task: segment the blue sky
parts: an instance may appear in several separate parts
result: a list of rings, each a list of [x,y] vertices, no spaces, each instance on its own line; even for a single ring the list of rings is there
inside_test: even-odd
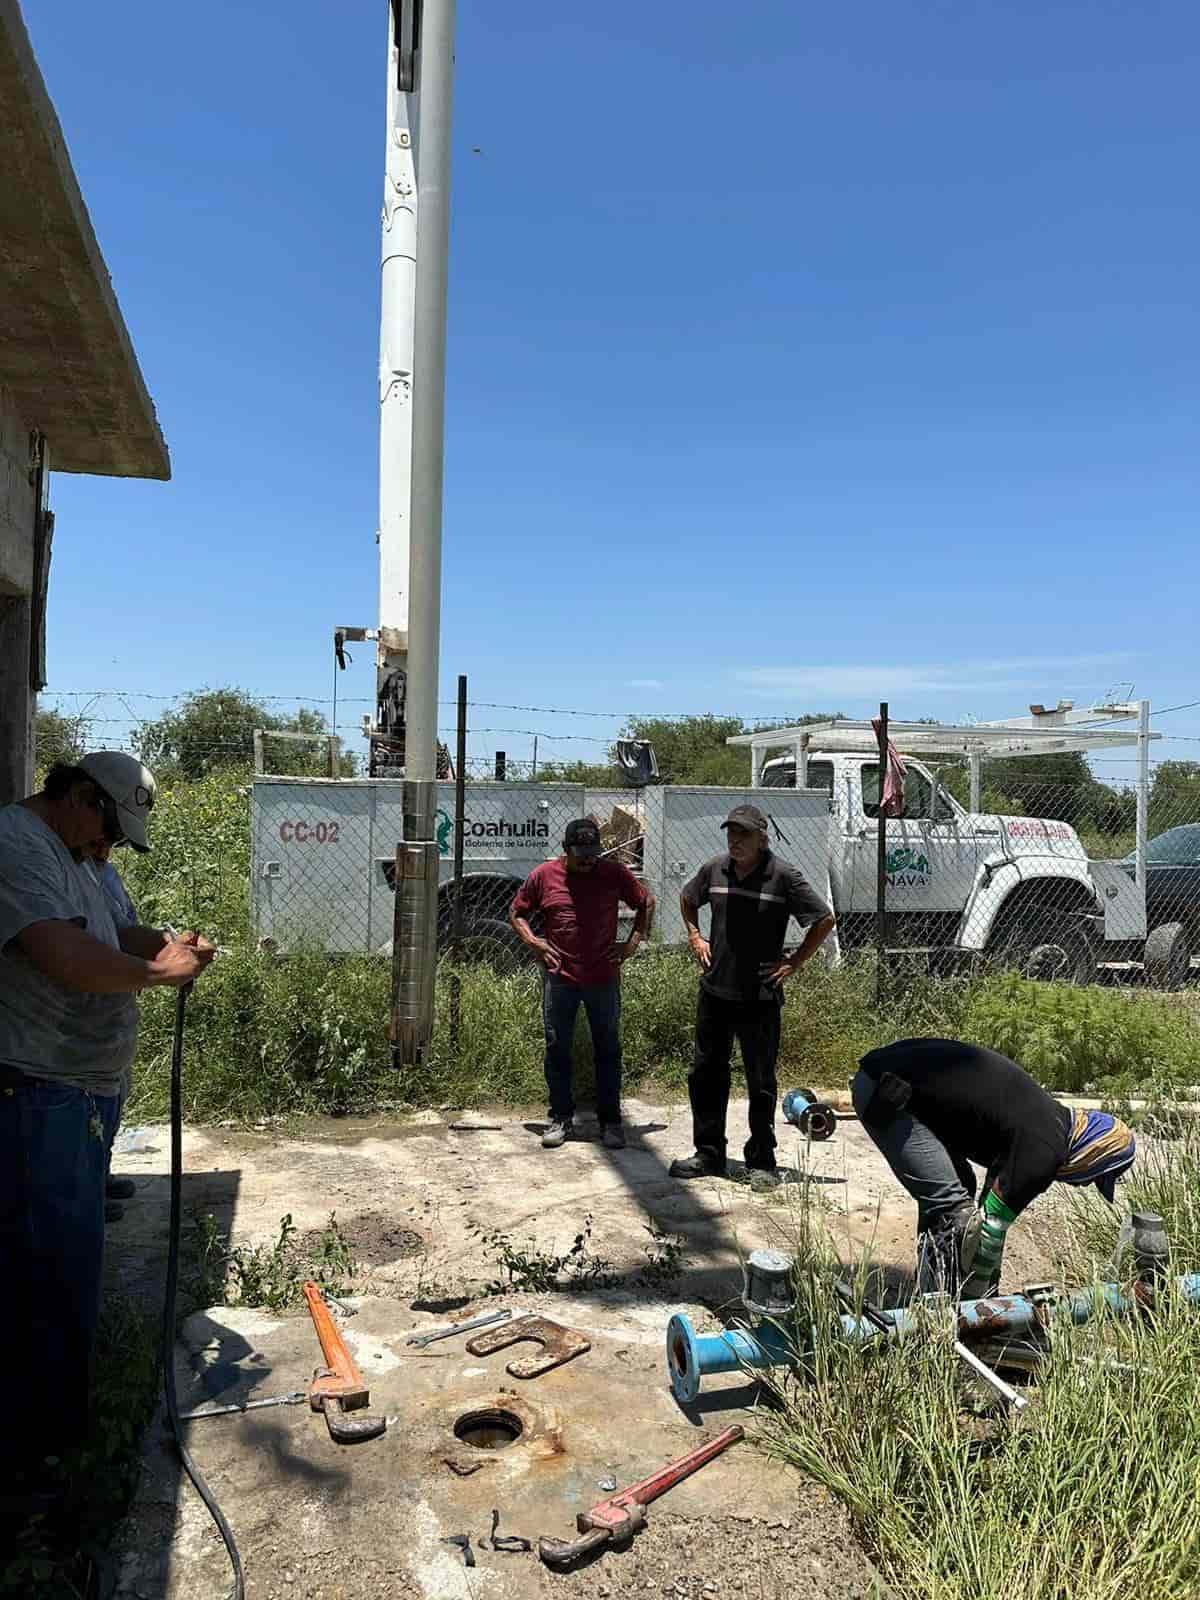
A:
[[[598,711],[865,712],[886,696],[895,716],[996,717],[1063,694],[1087,701],[1121,682],[1165,706],[1200,698],[1194,646],[1200,497],[1200,327],[1197,322],[1200,12],[1182,0],[1147,5],[872,1],[821,10],[753,0],[607,8],[460,0],[449,341],[443,632],[443,696],[465,670],[475,700]],[[378,223],[382,185],[385,1],[213,0],[199,13],[140,0],[109,7],[59,0],[26,16],[173,458],[170,485],[59,477],[49,645],[51,689],[164,695],[230,681],[265,695],[329,697],[333,625],[376,621]],[[476,712],[474,749],[527,754],[530,738],[487,727],[604,737],[607,720]],[[364,648],[340,685],[339,722],[356,722],[374,677]],[[1177,737],[1200,734],[1195,710],[1163,722]],[[544,741],[543,753],[596,751],[600,746]],[[1200,739],[1158,751],[1200,756]]]

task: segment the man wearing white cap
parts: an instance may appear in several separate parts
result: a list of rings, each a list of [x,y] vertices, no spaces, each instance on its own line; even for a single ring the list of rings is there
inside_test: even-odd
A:
[[[0,1506],[38,1497],[52,1486],[38,1477],[41,1457],[60,1457],[86,1435],[90,1363],[100,1301],[103,1247],[106,1134],[115,1117],[122,1080],[132,1060],[136,1036],[136,994],[151,986],[183,987],[199,976],[215,952],[192,934],[176,941],[160,931],[131,925],[119,931],[82,859],[100,838],[147,851],[146,823],[154,801],[154,778],[138,761],[122,752],[102,751],[51,769],[40,793],[0,809],[0,1283],[20,1289],[0,1323],[0,1371],[26,1375],[10,1388],[6,1426],[0,1433]],[[45,1384],[26,1381],[37,1370],[51,1375]]]

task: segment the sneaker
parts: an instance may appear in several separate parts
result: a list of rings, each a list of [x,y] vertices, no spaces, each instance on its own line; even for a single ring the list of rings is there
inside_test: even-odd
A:
[[[542,1135],[541,1144],[544,1149],[553,1149],[562,1146],[571,1135],[573,1130],[573,1124],[571,1119],[561,1120],[551,1120]]]
[[[105,1191],[105,1199],[118,1201],[131,1199],[137,1194],[137,1185],[132,1179],[125,1177],[110,1177],[106,1178]]]
[[[605,1148],[613,1150],[624,1149],[626,1145],[625,1131],[621,1122],[605,1124],[602,1129],[602,1142]]]
[[[709,1176],[726,1176],[726,1168],[724,1163],[716,1163],[696,1152],[692,1157],[672,1161],[669,1168],[669,1176],[684,1179],[691,1179]]]
[[[124,1206],[114,1201],[106,1201],[104,1209],[105,1222],[115,1222],[121,1220],[125,1214],[125,1210]]]

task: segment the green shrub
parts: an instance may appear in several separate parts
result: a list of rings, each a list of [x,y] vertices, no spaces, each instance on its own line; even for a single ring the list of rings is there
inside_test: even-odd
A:
[[[160,783],[150,824],[151,852],[141,855],[126,847],[115,853],[114,862],[145,925],[198,929],[215,942],[226,944],[244,940],[248,930],[249,836],[249,769],[222,769],[196,781],[168,780]]]
[[[1200,1081],[1200,1033],[1189,1015],[1166,997],[1093,987],[1083,988],[1039,983],[1004,973],[981,982],[970,994],[963,1016],[963,1037],[1008,1055],[1049,1088],[1065,1093],[1107,1096],[1167,1094]]]

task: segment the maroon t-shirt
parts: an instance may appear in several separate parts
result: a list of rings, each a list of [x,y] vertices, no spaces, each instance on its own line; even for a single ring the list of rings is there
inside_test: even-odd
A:
[[[569,872],[562,857],[538,865],[529,875],[514,898],[512,909],[517,916],[526,917],[537,911],[542,913],[545,937],[563,957],[559,978],[578,986],[605,984],[617,980],[620,968],[608,958],[617,936],[619,901],[636,910],[646,904],[647,892],[627,868],[612,860],[599,860],[591,873]]]

